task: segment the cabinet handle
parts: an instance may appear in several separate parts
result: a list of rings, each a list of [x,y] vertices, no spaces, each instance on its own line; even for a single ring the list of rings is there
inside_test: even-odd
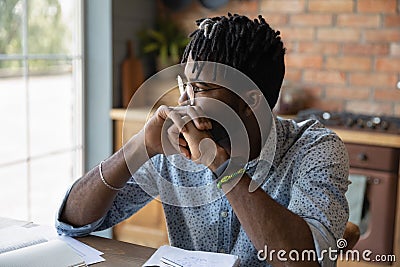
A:
[[[368,184],[377,185],[381,183],[381,179],[380,178],[372,177],[367,177],[367,182]]]
[[[357,155],[357,159],[360,161],[367,161],[368,159],[368,158],[367,154],[366,154],[362,152],[363,153],[360,153]]]

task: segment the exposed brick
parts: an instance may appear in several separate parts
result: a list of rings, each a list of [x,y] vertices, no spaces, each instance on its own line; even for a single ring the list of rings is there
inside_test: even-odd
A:
[[[307,95],[308,95],[312,98],[320,98],[322,97],[323,89],[321,87],[311,86],[305,86],[303,90],[305,91]]]
[[[291,54],[295,52],[293,51],[297,51],[297,43],[296,41],[292,41],[284,40],[284,46],[286,49],[286,54]]]
[[[360,40],[361,32],[358,30],[350,28],[343,29],[333,28],[320,28],[318,29],[317,30],[317,39],[320,41],[327,41],[348,42],[356,42]]]
[[[304,81],[314,84],[323,84],[344,85],[346,82],[346,76],[343,72],[337,71],[332,71],[310,70],[305,70],[303,76]]]
[[[381,29],[379,30],[366,30],[365,35],[365,41],[368,42],[382,43],[391,42],[399,42],[400,40],[400,31],[397,29]]]
[[[343,54],[346,55],[385,55],[389,54],[389,45],[387,44],[344,44],[343,47]]]
[[[258,8],[258,4],[257,1],[247,1],[247,3],[243,1],[229,1],[228,4],[224,5],[221,7],[217,9],[213,10],[208,9],[200,5],[202,10],[205,14],[203,17],[211,17],[225,15],[229,12],[233,13],[237,13],[243,15],[249,16],[251,18],[255,18],[257,17],[259,12]],[[194,2],[198,2],[200,1],[196,1]]]
[[[302,73],[302,71],[298,69],[291,68],[287,68],[285,72],[285,79],[288,79],[286,80],[295,82],[294,81],[298,82],[301,81]]]
[[[305,1],[303,0],[263,0],[265,1],[261,1],[261,12],[266,14],[271,13],[285,13],[283,14],[292,13],[299,13],[304,12],[305,8]]]
[[[395,43],[391,43],[390,46],[390,55],[393,56],[400,57],[400,44]]]
[[[292,54],[288,54],[286,57],[286,64],[290,69],[291,67],[298,68],[315,68],[320,69],[322,66],[322,60],[323,60],[321,55],[310,55]]]
[[[394,88],[392,89],[378,89],[374,90],[374,99],[379,100],[394,101],[398,103],[399,101],[400,103],[400,90]]]
[[[310,41],[314,39],[314,29],[312,28],[303,28],[297,27],[299,28],[291,27],[284,27],[280,28],[282,38],[284,42],[289,41],[295,41],[299,40],[304,41]]]
[[[357,3],[357,12],[376,13],[395,13],[397,8],[397,4],[396,0],[358,0]]]
[[[370,89],[362,87],[363,88],[349,87],[332,87],[326,89],[326,95],[328,98],[337,99],[352,99],[363,100],[367,100],[370,95]]]
[[[309,0],[308,9],[312,12],[324,12],[335,13],[352,12],[354,9],[354,5],[352,0],[337,0],[333,1],[319,0]]]
[[[321,109],[321,110],[330,111],[340,111],[344,109],[344,102],[343,100],[333,99],[323,98],[325,99],[317,98],[312,102],[312,108]]]
[[[276,30],[280,30],[281,26],[285,26],[288,22],[288,15],[280,14],[265,14],[267,15],[263,15],[263,16],[267,22],[272,28]]]
[[[298,26],[302,26],[306,25],[307,26],[327,26],[332,25],[333,20],[333,16],[330,14],[292,14],[294,15],[290,15],[290,22],[294,27]]]
[[[393,116],[394,115],[400,117],[400,104],[395,104],[395,108]]]
[[[389,87],[394,87],[397,81],[397,75],[393,74],[381,73],[353,73],[351,74],[350,75],[350,81],[351,85],[364,86]]]
[[[367,57],[328,57],[326,61],[326,68],[335,70],[352,71],[356,70],[367,71],[371,69],[371,59]]]
[[[380,71],[384,71],[391,72],[400,73],[400,58],[378,58],[376,62],[376,70]]]
[[[378,28],[380,25],[380,17],[378,14],[368,15],[345,14],[344,14],[339,14],[337,17],[337,24],[338,26],[349,27],[356,27],[369,28],[373,27],[374,28]]]
[[[339,50],[339,45],[338,43],[322,42],[299,42],[298,45],[298,50],[296,50],[300,53],[305,53],[320,54],[331,55],[338,54]]]
[[[346,110],[351,112],[368,114],[375,115],[387,115],[392,114],[392,104],[390,103],[375,102],[369,101],[361,101],[356,100],[352,101],[347,101],[345,107]]]
[[[384,26],[387,27],[400,27],[400,15],[388,15],[384,17]]]

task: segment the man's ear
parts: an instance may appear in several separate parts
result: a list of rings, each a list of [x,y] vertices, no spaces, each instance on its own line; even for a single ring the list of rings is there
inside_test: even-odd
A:
[[[261,91],[257,90],[250,90],[246,92],[246,100],[247,104],[246,111],[246,115],[250,116],[253,112],[251,111],[254,110],[258,109],[262,99],[264,97]]]

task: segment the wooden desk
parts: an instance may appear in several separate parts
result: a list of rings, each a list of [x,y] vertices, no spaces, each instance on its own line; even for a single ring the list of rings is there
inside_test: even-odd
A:
[[[90,246],[103,252],[102,257],[106,259],[106,261],[92,265],[90,266],[100,266],[98,267],[107,266],[111,267],[134,266],[142,266],[146,261],[155,251],[155,249],[151,248],[128,243],[111,239],[104,238],[95,236],[89,236],[85,237],[76,238],[76,239]]]

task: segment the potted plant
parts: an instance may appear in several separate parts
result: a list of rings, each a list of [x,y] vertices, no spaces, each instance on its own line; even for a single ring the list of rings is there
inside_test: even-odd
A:
[[[164,18],[160,17],[157,20],[154,28],[150,28],[140,31],[138,35],[140,43],[141,49],[142,54],[149,54],[155,57],[157,62],[158,71],[166,67],[179,63],[181,56],[189,40],[188,38],[174,21],[168,18]]]

